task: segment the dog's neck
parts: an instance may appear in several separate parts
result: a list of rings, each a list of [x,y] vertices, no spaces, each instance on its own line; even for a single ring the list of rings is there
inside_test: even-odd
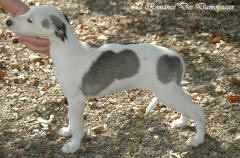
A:
[[[85,54],[83,49],[82,44],[77,37],[69,25],[67,25],[66,28],[67,29],[66,34],[67,37],[64,41],[56,36],[53,36],[55,37],[49,39],[50,41],[50,55],[54,63],[59,60],[64,59],[64,58],[67,59],[73,56],[75,56],[81,54],[81,55],[84,59]]]

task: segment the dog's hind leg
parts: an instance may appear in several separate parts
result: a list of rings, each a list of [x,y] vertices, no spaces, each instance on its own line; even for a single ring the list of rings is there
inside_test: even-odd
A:
[[[166,84],[159,87],[160,89],[153,91],[160,102],[161,102],[167,106],[176,110],[177,111],[182,113],[182,114],[187,116],[194,120],[196,127],[196,136],[192,137],[187,140],[187,146],[197,146],[203,143],[204,142],[205,130],[205,124],[204,113],[203,108],[196,104],[191,102],[190,98],[186,95],[181,86],[176,84],[176,83],[171,82],[173,83]],[[185,118],[186,119],[184,116],[181,118],[185,125]],[[161,89],[165,89],[162,92]]]
[[[171,128],[180,128],[186,126],[189,121],[189,119],[186,115],[182,114],[181,114],[180,118],[175,120],[171,123]],[[184,94],[190,99],[188,100],[192,100],[192,96],[190,94],[186,93]]]
[[[188,122],[188,120],[187,116],[186,116],[183,114],[181,114],[180,118],[175,120],[171,123],[171,128],[178,128],[186,126]]]

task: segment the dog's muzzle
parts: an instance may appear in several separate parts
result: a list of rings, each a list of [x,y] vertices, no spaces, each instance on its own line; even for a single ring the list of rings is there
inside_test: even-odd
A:
[[[5,21],[7,22],[6,23],[9,28],[13,23],[13,21],[9,19]]]

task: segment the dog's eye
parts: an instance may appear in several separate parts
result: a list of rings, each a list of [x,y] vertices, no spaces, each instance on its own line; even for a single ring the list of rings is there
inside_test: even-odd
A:
[[[30,23],[34,22],[29,18],[26,20]]]

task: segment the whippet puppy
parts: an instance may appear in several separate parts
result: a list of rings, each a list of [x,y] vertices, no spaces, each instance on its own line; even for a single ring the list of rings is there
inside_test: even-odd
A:
[[[7,20],[6,23],[12,31],[20,35],[24,35],[37,36],[43,38],[49,39],[50,43],[50,55],[55,66],[55,74],[62,89],[64,94],[67,98],[69,105],[68,110],[69,122],[68,127],[63,127],[59,133],[64,136],[72,135],[72,141],[66,144],[62,148],[63,152],[68,153],[73,153],[78,150],[84,133],[83,116],[85,100],[89,97],[97,97],[127,89],[138,88],[143,88],[152,91],[155,96],[145,112],[148,113],[159,101],[171,108],[183,114],[180,118],[172,123],[172,127],[180,127],[186,125],[187,121],[186,115],[194,120],[197,132],[196,135],[188,139],[186,143],[189,146],[198,146],[204,142],[205,128],[204,109],[191,101],[188,94],[184,92],[181,85],[181,81],[184,75],[184,61],[176,52],[164,47],[153,44],[145,43],[134,44],[136,43],[122,44],[115,43],[99,45],[87,42],[81,42],[74,33],[71,28],[67,17],[55,8],[51,6],[38,6],[31,9],[23,15],[17,16]]]

